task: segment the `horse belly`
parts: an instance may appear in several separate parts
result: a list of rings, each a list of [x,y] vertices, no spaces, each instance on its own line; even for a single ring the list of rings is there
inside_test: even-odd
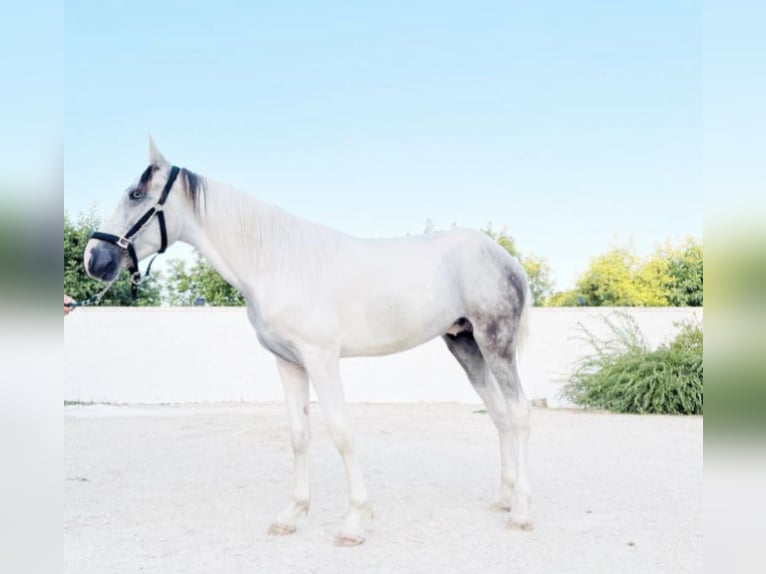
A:
[[[366,356],[392,354],[412,348],[445,333],[459,316],[460,312],[452,302],[430,298],[414,296],[405,297],[391,295],[370,298],[364,305],[354,306],[354,312],[344,314],[341,338],[341,356]]]

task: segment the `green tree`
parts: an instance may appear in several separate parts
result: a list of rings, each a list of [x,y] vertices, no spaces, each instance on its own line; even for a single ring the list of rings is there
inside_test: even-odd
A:
[[[167,303],[172,306],[189,306],[194,304],[194,300],[197,296],[197,289],[186,267],[186,262],[181,259],[173,259],[168,262],[167,268],[165,274],[164,298]]]
[[[657,256],[663,258],[667,263],[667,271],[671,279],[668,289],[668,299],[671,306],[703,306],[703,244],[690,236],[677,246],[669,244],[658,250]]]
[[[570,307],[579,306],[584,304],[584,300],[577,290],[573,289],[574,290],[557,291],[545,300],[545,306],[554,307]]]
[[[245,300],[241,293],[228,284],[213,267],[197,254],[194,262],[188,269],[185,260],[174,260],[170,262],[165,288],[166,298],[169,304],[180,306],[193,305],[199,297],[204,298],[206,304],[213,306],[245,306]]]
[[[631,246],[616,245],[608,252],[592,259],[589,267],[580,277],[577,283],[577,291],[585,300],[587,306],[668,306],[667,289],[672,280],[667,270],[666,261],[656,257],[645,262],[638,257]]]
[[[549,264],[545,260],[534,254],[530,254],[522,258],[521,262],[529,278],[529,284],[533,299],[533,305],[538,306],[545,305],[548,299],[553,293],[555,284],[552,275],[552,271]]]
[[[64,292],[76,300],[85,300],[104,288],[106,284],[88,277],[83,264],[83,253],[88,240],[92,232],[98,228],[99,222],[92,210],[86,214],[80,214],[76,222],[65,212],[64,217]],[[131,290],[130,274],[124,270],[103,297],[100,304],[108,306],[128,306],[133,305]],[[161,301],[160,288],[157,276],[153,275],[145,280],[139,287],[136,304],[143,306],[150,306],[159,305]]]
[[[585,304],[591,306],[701,306],[703,302],[703,248],[701,243],[690,238],[678,245],[668,242],[659,248],[648,258],[639,258],[632,245],[615,245],[606,253],[592,259],[589,267],[578,279],[576,293],[585,299]],[[564,294],[551,298],[551,304],[572,299]]]

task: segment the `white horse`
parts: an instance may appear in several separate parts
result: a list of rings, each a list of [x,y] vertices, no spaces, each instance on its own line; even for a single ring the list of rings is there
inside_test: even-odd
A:
[[[527,453],[530,408],[519,379],[516,355],[531,298],[526,274],[518,261],[481,232],[463,230],[396,239],[358,239],[290,214],[232,188],[170,165],[150,140],[150,166],[124,194],[110,218],[85,248],[84,263],[89,275],[111,282],[121,270],[179,240],[194,246],[247,301],[247,314],[261,344],[275,355],[285,397],[295,464],[295,479],[291,500],[277,515],[269,531],[274,535],[294,533],[297,519],[308,511],[310,498],[307,457],[309,442],[309,379],[315,387],[333,441],[343,459],[350,492],[349,508],[335,543],[354,546],[364,541],[363,519],[371,515],[368,494],[355,453],[350,422],[339,372],[340,357],[382,355],[403,351],[441,335],[483,401],[500,436],[501,482],[497,507],[510,511],[509,526],[531,530]]]

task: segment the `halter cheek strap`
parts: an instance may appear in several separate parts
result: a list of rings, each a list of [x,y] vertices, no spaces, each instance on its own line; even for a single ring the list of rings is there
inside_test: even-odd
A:
[[[93,232],[90,237],[96,239],[105,241],[116,245],[128,253],[130,264],[128,268],[131,274],[131,288],[132,298],[135,302],[137,296],[137,289],[142,277],[139,267],[137,255],[132,241],[152,220],[156,216],[159,224],[161,239],[161,246],[157,254],[164,253],[167,247],[167,232],[164,214],[164,204],[174,184],[180,170],[177,166],[172,166],[167,180],[157,203],[144,213],[124,235],[120,236],[99,231]],[[148,276],[154,259],[152,259],[147,268],[146,276]]]

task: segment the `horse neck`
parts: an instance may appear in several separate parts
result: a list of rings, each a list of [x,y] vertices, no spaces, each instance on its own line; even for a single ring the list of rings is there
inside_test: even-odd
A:
[[[202,206],[184,240],[194,246],[228,282],[248,297],[256,290],[256,282],[274,278],[285,279],[288,273],[307,278],[321,272],[328,256],[334,252],[338,233],[330,229],[301,219],[229,186],[206,179],[207,184]]]

